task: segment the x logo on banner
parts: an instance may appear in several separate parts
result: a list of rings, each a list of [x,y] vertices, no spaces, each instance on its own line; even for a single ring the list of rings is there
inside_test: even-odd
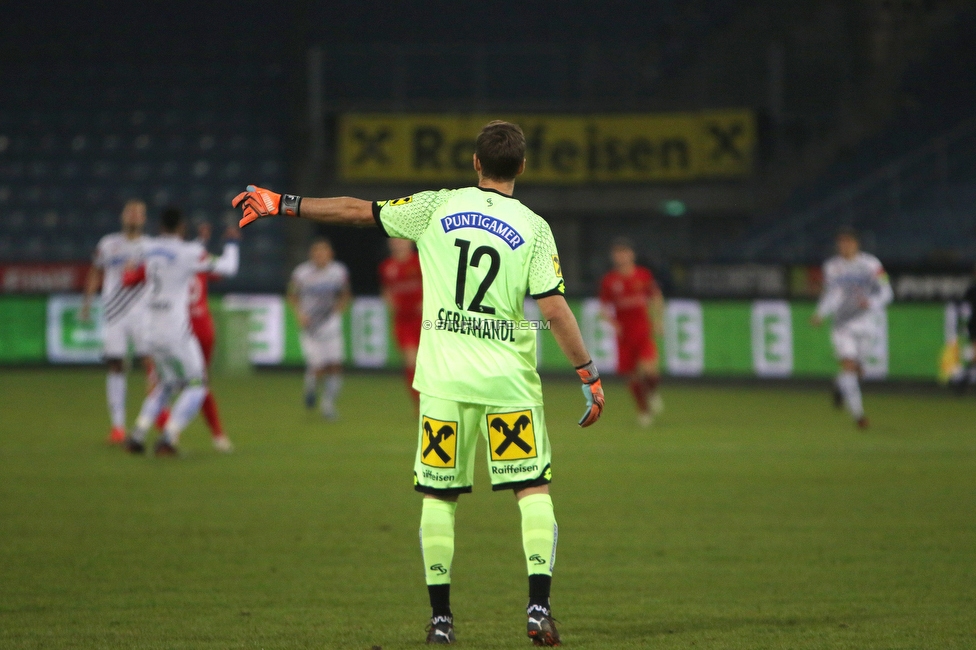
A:
[[[352,133],[353,138],[359,143],[360,147],[359,151],[352,164],[356,165],[360,165],[372,159],[381,164],[388,164],[390,160],[384,148],[384,142],[388,140],[392,135],[390,131],[384,128],[373,133],[369,133],[363,129],[354,129]]]

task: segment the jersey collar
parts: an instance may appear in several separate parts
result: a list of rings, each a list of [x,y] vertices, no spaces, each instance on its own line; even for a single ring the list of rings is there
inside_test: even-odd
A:
[[[492,188],[487,188],[479,186],[476,186],[479,190],[487,192],[492,192],[504,197],[508,198],[512,198],[512,195],[506,194],[496,189]]]

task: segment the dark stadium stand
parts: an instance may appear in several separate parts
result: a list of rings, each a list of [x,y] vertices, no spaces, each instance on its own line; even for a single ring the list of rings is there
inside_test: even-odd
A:
[[[0,253],[2,261],[78,261],[87,259],[99,236],[116,228],[118,210],[126,197],[145,197],[152,215],[169,203],[179,204],[195,219],[206,218],[217,224],[229,216],[228,200],[247,182],[318,190],[334,181],[332,134],[328,127],[322,165],[305,170],[308,111],[305,83],[307,46],[322,47],[323,118],[329,126],[342,111],[570,112],[688,110],[711,107],[704,84],[698,98],[694,70],[711,66],[726,74],[713,48],[729,50],[727,86],[745,75],[754,80],[746,100],[733,94],[729,104],[755,108],[760,121],[759,149],[768,146],[765,72],[770,42],[733,27],[747,15],[761,22],[763,6],[789,15],[791,3],[654,0],[622,11],[570,12],[556,20],[544,12],[515,12],[495,25],[490,7],[478,8],[467,22],[458,23],[447,0],[389,11],[370,1],[343,8],[344,22],[333,21],[333,6],[287,2],[275,17],[290,35],[289,44],[272,47],[239,36],[252,23],[230,5],[175,3],[165,17],[144,6],[128,6],[108,25],[79,8],[48,22],[36,5],[11,8],[11,25],[30,19],[49,32],[48,45],[35,47],[26,32],[13,31],[0,41]],[[941,147],[931,140],[964,122],[976,100],[976,49],[967,35],[976,32],[976,11],[959,18],[954,39],[945,39],[904,78],[894,119],[878,118],[888,126],[837,159],[817,179],[796,190],[774,219],[761,217],[784,196],[764,204],[729,201],[725,206],[670,219],[646,202],[622,207],[593,236],[630,228],[641,233],[642,253],[665,264],[714,260],[806,262],[821,259],[838,224],[851,222],[867,233],[867,244],[884,258],[906,264],[973,259],[970,207],[976,186],[976,137],[964,127]],[[286,242],[284,223],[258,223],[245,237],[241,275],[225,288],[280,291],[289,265],[304,247],[300,236]],[[842,65],[830,85],[815,73],[827,59],[801,57],[818,48],[793,46],[785,92],[790,111],[824,112],[823,124],[842,120],[841,103],[803,104],[837,94],[849,78]],[[575,252],[583,281],[598,271],[606,255],[581,249]],[[757,177],[740,185],[762,197],[762,165],[773,165],[774,153],[759,154]],[[551,216],[584,224],[575,237],[587,240],[587,215],[572,213]],[[359,234],[341,234],[343,247],[357,252]],[[374,277],[371,258],[353,273],[356,278]],[[748,56],[734,57],[734,39],[749,43]],[[788,146],[774,163],[790,165]],[[367,197],[377,188],[361,187]]]
[[[976,104],[976,45],[970,37],[976,30],[976,11],[970,10],[959,18],[955,38],[938,43],[930,59],[908,71],[900,96],[901,105],[890,125],[841,158],[813,182],[795,192],[774,221],[764,220],[745,236],[724,249],[729,258],[784,262],[815,261],[831,250],[834,231],[842,225],[853,225],[863,232],[866,244],[886,262],[903,265],[968,264],[976,260],[976,119],[973,109]]]
[[[427,7],[404,7],[395,17],[368,5],[349,9],[351,22],[374,23],[370,39],[351,38],[332,18],[330,7],[282,8],[281,21],[299,26],[291,50],[244,43],[238,36],[248,26],[247,15],[226,8],[177,3],[164,15],[145,7],[126,5],[109,24],[83,11],[51,7],[59,19],[47,22],[41,5],[12,9],[10,24],[31,25],[48,32],[48,45],[36,46],[26,31],[12,30],[1,46],[4,64],[0,66],[0,259],[12,262],[87,260],[99,237],[116,228],[120,205],[131,196],[147,200],[151,217],[167,204],[181,205],[193,219],[208,219],[216,224],[229,217],[228,201],[247,181],[282,187],[295,182],[302,145],[286,150],[286,139],[296,145],[293,125],[304,108],[305,43],[322,43],[325,110],[577,110],[645,110],[657,87],[693,57],[700,42],[735,14],[736,2],[656,0],[641,7],[642,20],[606,11],[596,23],[575,12],[556,24],[537,12],[503,30],[484,30],[476,22],[459,26],[449,13]],[[263,222],[247,232],[240,275],[221,289],[281,290],[288,257],[283,225]],[[298,89],[292,100],[252,95],[256,89]],[[514,69],[518,73],[498,76],[497,69]],[[432,38],[449,44],[430,45]]]
[[[570,110],[596,104],[602,107],[646,107],[664,82],[690,60],[713,31],[730,20],[742,3],[737,1],[705,0],[684,3],[678,0],[655,0],[602,10],[560,11],[558,18],[544,12],[524,11],[513,5],[501,22],[491,4],[471,8],[477,17],[458,22],[455,17],[456,3],[439,1],[399,7],[397,12],[376,12],[370,16],[373,35],[391,34],[389,38],[364,39],[330,38],[330,29],[337,29],[331,17],[333,6],[325,3],[312,9],[311,24],[320,25],[324,59],[323,71],[326,105],[342,108],[381,109],[425,108],[470,110],[535,108],[541,110]]]
[[[771,226],[769,222],[727,248],[741,259],[786,262],[813,262],[832,251],[834,233],[842,226],[853,226],[861,231],[867,247],[891,264],[906,266],[944,265],[967,266],[976,260],[976,163],[976,119],[969,119],[950,131],[850,184],[841,186],[810,207],[790,213]]]
[[[147,67],[59,66],[53,83],[35,87],[28,101],[6,101],[0,109],[0,207],[4,228],[0,229],[0,256],[11,261],[71,261],[87,259],[100,236],[116,228],[119,208],[128,197],[144,198],[152,213],[169,204],[180,205],[193,220],[206,219],[218,225],[229,216],[229,201],[249,179],[280,187],[286,173],[283,117],[262,104],[241,106],[232,81],[187,74],[172,75]],[[280,283],[278,267],[285,251],[280,229],[264,227],[249,233],[243,248],[246,262],[234,284],[270,288]],[[4,72],[5,85],[25,88],[45,71],[27,66]],[[273,79],[278,71],[266,70],[262,73]]]

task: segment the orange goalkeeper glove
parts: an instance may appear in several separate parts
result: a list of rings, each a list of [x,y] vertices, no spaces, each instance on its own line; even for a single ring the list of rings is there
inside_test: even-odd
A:
[[[586,410],[578,423],[580,427],[587,427],[595,423],[601,416],[605,403],[605,399],[599,374],[593,362],[591,361],[575,369],[583,384],[582,389],[586,402]]]
[[[301,196],[275,193],[269,190],[252,185],[248,185],[245,192],[240,193],[233,199],[232,204],[233,208],[241,207],[243,214],[238,226],[242,228],[260,218],[280,214],[291,216],[298,216],[300,211]]]

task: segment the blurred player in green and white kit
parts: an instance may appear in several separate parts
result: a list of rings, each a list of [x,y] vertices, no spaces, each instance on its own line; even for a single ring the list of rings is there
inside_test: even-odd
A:
[[[421,336],[414,387],[421,394],[414,485],[424,495],[420,534],[432,614],[427,643],[453,643],[455,637],[449,597],[454,546],[454,516],[459,494],[472,491],[477,438],[488,439],[488,462],[493,490],[513,490],[521,512],[523,547],[529,577],[528,634],[536,645],[557,645],[560,639],[550,612],[549,596],[558,532],[548,486],[553,477],[540,378],[536,370],[536,332],[525,320],[523,305],[527,292],[534,298],[560,347],[582,378],[586,409],[579,426],[591,426],[601,415],[604,402],[602,385],[566,300],[556,247],[548,223],[512,197],[516,178],[525,168],[525,138],[519,126],[501,121],[486,125],[477,138],[473,162],[479,181],[477,187],[421,192],[405,198],[374,203],[348,197],[317,199],[277,194],[251,185],[232,202],[243,209],[242,227],[260,217],[283,213],[333,224],[380,227],[385,235],[416,241],[422,269],[424,329]]]
[[[871,347],[878,336],[878,315],[893,298],[893,293],[886,273],[881,263],[875,256],[861,251],[858,235],[853,229],[845,228],[838,233],[836,240],[838,254],[825,262],[823,269],[823,293],[812,319],[814,325],[819,326],[825,318],[833,318],[831,340],[840,367],[835,386],[835,402],[837,406],[845,405],[860,428],[868,428],[868,421],[864,412],[859,381]]]

